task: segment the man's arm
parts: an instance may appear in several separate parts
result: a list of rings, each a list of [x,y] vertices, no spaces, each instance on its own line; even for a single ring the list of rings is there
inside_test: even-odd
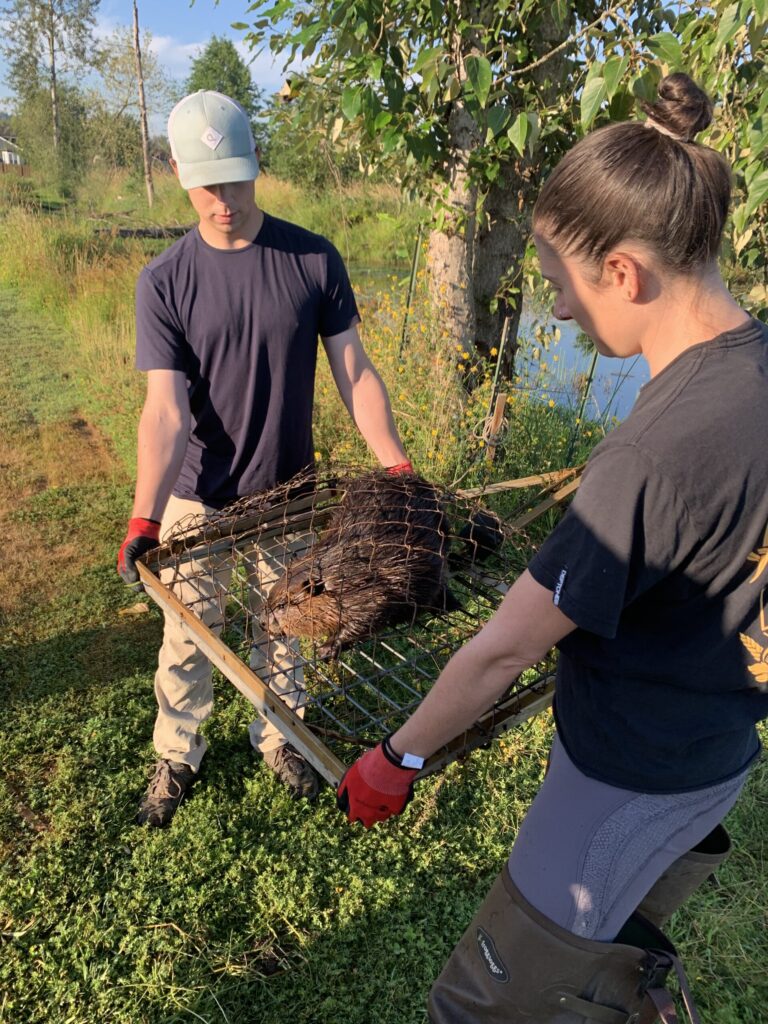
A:
[[[118,553],[117,570],[126,583],[138,590],[142,590],[135,560],[159,544],[162,516],[181,467],[188,440],[190,421],[190,411],[185,373],[177,371],[158,369],[147,371],[147,393],[138,429],[138,461],[137,480],[133,510],[125,538]]]
[[[136,489],[132,516],[160,521],[180,470],[188,442],[190,423],[190,409],[185,373],[171,370],[150,370],[147,374],[147,393],[138,428],[138,461]]]
[[[343,402],[362,436],[382,465],[390,467],[407,462],[407,458],[395,426],[388,394],[381,379],[363,348],[356,325],[340,334],[322,339],[335,382]]]

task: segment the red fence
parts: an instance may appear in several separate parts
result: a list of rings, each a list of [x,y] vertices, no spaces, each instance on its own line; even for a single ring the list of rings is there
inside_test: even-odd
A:
[[[29,177],[31,172],[30,166],[22,164],[13,164],[0,162],[0,174],[14,174],[21,177]]]

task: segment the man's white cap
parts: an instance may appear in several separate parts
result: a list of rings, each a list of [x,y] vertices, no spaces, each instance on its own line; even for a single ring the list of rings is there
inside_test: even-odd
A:
[[[168,120],[168,135],[173,158],[176,162],[180,183],[185,189],[256,179],[260,170],[247,113],[239,103],[216,91],[202,90],[186,96],[173,109]]]

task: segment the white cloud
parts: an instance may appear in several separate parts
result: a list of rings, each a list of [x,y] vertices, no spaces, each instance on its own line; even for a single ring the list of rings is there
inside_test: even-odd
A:
[[[128,27],[113,18],[99,14],[94,27],[93,34],[97,40],[103,40],[110,36],[116,29]]]
[[[185,43],[174,37],[157,35],[152,37],[150,47],[161,63],[173,77],[186,77],[189,73],[191,59],[199,54],[205,47],[207,40],[197,42]]]

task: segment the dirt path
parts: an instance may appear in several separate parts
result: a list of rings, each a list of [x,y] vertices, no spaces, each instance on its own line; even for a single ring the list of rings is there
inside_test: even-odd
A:
[[[72,341],[58,328],[21,310],[15,294],[0,291],[0,418],[0,627],[18,620],[22,606],[33,600],[35,606],[50,600],[75,567],[80,568],[89,557],[87,541],[92,530],[86,502],[74,499],[74,488],[88,492],[125,483],[125,474],[99,430],[81,411],[82,399],[71,364],[74,358]]]

